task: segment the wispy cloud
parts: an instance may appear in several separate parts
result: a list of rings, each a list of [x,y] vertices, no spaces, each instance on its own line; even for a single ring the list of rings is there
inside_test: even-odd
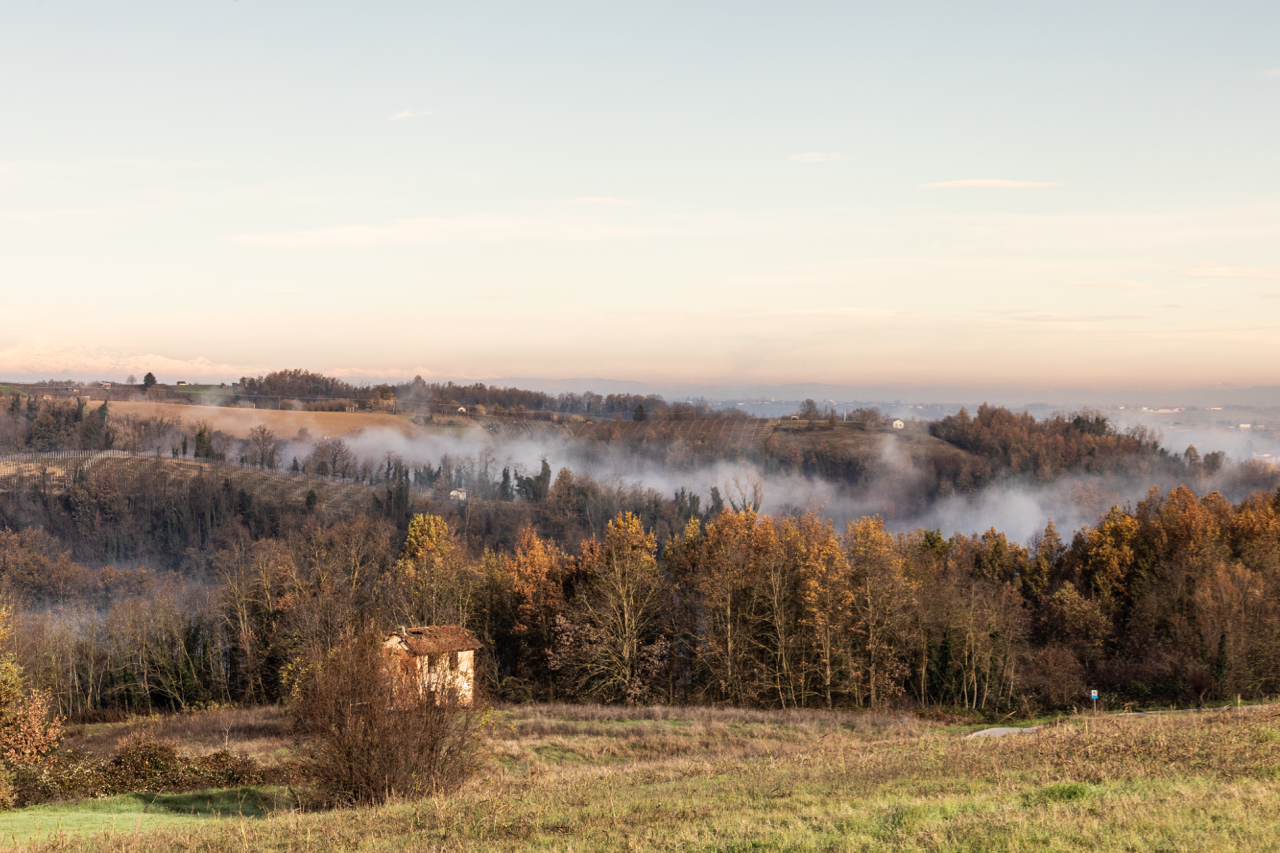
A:
[[[433,112],[429,110],[404,110],[387,117],[391,121],[398,121],[411,118],[431,116]]]
[[[1269,69],[1264,69],[1259,71],[1257,77],[1264,79],[1280,79],[1280,68],[1271,68]]]
[[[202,160],[125,159],[107,159],[102,161],[105,165],[161,171],[200,171],[231,170],[243,167],[243,164],[222,161]]]
[[[1019,189],[1058,187],[1064,185],[1056,182],[1022,181],[998,179],[963,179],[950,181],[921,184],[919,188],[957,189],[974,188]]]
[[[841,154],[832,152],[808,152],[789,156],[788,160],[799,162],[828,162],[841,159]]]
[[[1082,280],[1061,282],[1065,286],[1074,287],[1108,289],[1143,291],[1178,291],[1192,289],[1200,285],[1191,285],[1178,287],[1170,286],[1154,285],[1149,283],[1123,279],[1104,279],[1100,280]]]
[[[597,206],[631,206],[635,203],[627,200],[610,197],[602,197],[588,196],[569,199],[566,204]]]
[[[1197,265],[1184,270],[1183,276],[1192,278],[1262,280],[1280,280],[1280,269],[1272,268],[1250,268],[1225,265]]]
[[[1093,314],[1089,315],[1048,312],[1028,307],[992,307],[986,309],[986,313],[1008,320],[1031,323],[1072,324],[1142,320],[1150,318],[1144,315],[1122,314]]]
[[[451,219],[425,217],[399,220],[377,225],[359,224],[307,230],[251,233],[231,236],[230,241],[243,244],[287,248],[322,247],[349,247],[360,248],[394,245],[469,242],[541,241],[580,241],[640,236],[638,229],[605,225],[587,217],[478,215]]]

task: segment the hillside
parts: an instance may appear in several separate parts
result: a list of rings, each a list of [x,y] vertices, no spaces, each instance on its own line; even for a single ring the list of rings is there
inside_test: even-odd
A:
[[[362,412],[312,412],[238,408],[143,402],[111,402],[108,406],[115,417],[181,419],[188,428],[200,421],[206,422],[214,429],[243,440],[254,427],[264,423],[279,437],[292,437],[305,428],[313,437],[350,435],[368,429],[388,429],[410,438],[420,434],[408,419],[393,414]]]
[[[230,489],[282,507],[305,507],[308,492],[315,492],[317,506],[343,515],[367,510],[378,490],[371,485],[248,468],[219,462],[131,456],[91,456],[84,458],[69,454],[62,458],[50,456],[27,459],[0,459],[0,493],[29,491],[34,487],[51,496],[61,496],[73,487],[109,483],[112,492],[146,490],[165,496],[176,487],[187,487],[192,481],[202,479],[219,484],[228,483]]]

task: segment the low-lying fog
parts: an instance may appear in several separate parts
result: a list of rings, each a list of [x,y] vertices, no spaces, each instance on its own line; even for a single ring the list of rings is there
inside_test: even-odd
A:
[[[702,507],[708,507],[711,488],[718,487],[725,499],[738,494],[734,482],[744,485],[756,480],[763,484],[763,512],[815,511],[839,524],[864,515],[881,514],[894,529],[905,531],[920,527],[967,535],[993,528],[1024,544],[1052,519],[1064,536],[1094,521],[1111,506],[1138,502],[1154,484],[1166,491],[1178,483],[1108,476],[1064,475],[1048,483],[1011,479],[973,493],[957,494],[937,500],[921,513],[912,512],[903,499],[921,476],[890,435],[885,437],[880,460],[880,473],[870,486],[856,489],[798,475],[768,474],[752,463],[724,462],[675,469],[608,445],[548,435],[531,438],[502,439],[479,434],[463,436],[437,434],[413,439],[389,430],[372,430],[344,438],[356,457],[380,462],[391,452],[409,464],[438,466],[447,455],[456,466],[487,460],[495,480],[507,466],[515,473],[536,474],[545,456],[555,474],[564,466],[603,483],[640,486],[670,496],[682,489],[702,496]],[[1215,441],[1217,432],[1207,429],[1201,434],[1186,433],[1187,443],[1195,443],[1202,455],[1225,444],[1237,460],[1253,456],[1248,444]],[[314,446],[314,441],[294,440],[286,446],[282,462],[288,467],[293,457],[304,458]],[[1170,451],[1181,454],[1183,446]]]

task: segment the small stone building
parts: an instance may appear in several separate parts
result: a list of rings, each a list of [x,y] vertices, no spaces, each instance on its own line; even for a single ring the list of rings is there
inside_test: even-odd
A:
[[[475,670],[474,653],[483,646],[462,626],[427,626],[400,630],[390,635],[383,646],[411,672],[416,671],[420,692],[432,691],[442,695],[453,692],[460,704],[470,705],[473,701]]]

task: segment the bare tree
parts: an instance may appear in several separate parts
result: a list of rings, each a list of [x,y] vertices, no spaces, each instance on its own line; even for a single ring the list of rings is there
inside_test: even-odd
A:
[[[331,438],[326,438],[317,443],[311,457],[313,464],[309,467],[317,473],[321,475],[345,478],[351,475],[354,461],[354,456],[350,449],[341,439]]]
[[[250,452],[249,456],[252,462],[259,467],[274,471],[278,466],[281,443],[270,429],[263,423],[252,429],[249,436]]]
[[[745,480],[738,475],[734,475],[731,482],[725,484],[725,491],[732,509],[737,512],[745,512],[758,513],[764,498],[764,488],[762,479],[757,475],[748,475]]]

